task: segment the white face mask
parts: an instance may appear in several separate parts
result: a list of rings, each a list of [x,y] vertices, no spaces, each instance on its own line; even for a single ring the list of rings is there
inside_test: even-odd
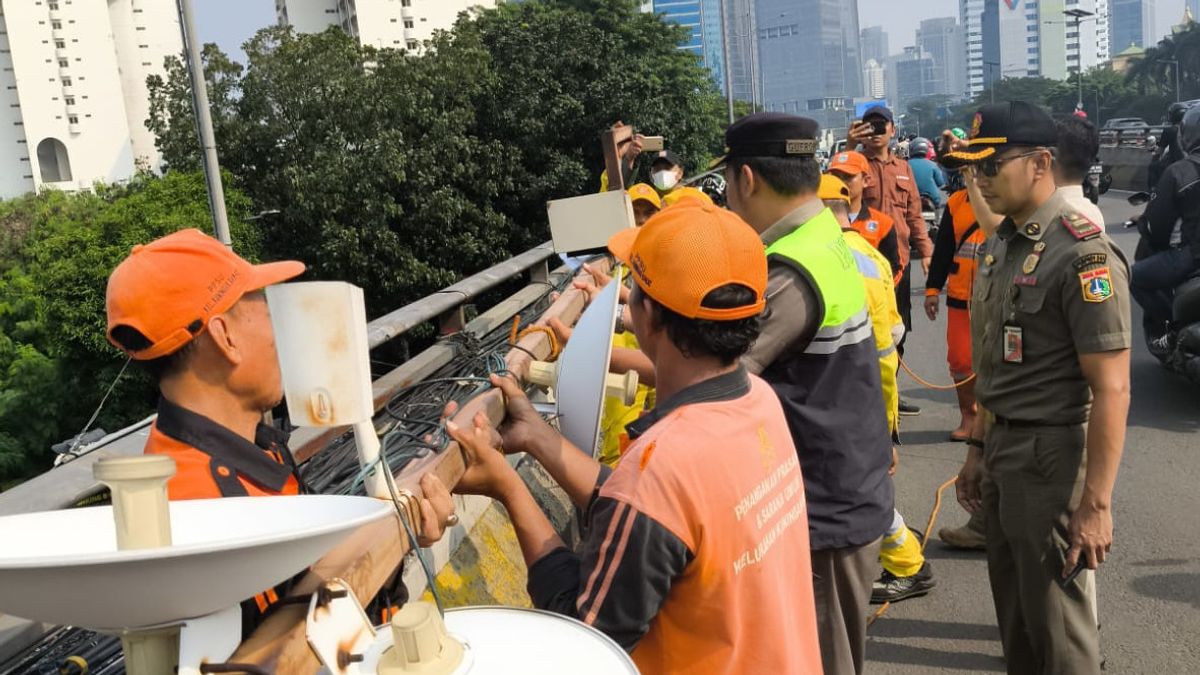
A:
[[[677,183],[679,179],[674,170],[665,170],[652,173],[652,182],[657,189],[661,190],[668,190],[674,187]]]

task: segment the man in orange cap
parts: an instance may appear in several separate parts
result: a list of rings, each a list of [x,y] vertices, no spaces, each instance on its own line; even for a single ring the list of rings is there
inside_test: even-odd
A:
[[[577,554],[564,545],[520,478],[496,448],[496,433],[480,415],[470,430],[446,424],[467,455],[467,469],[457,489],[497,498],[511,515],[529,570],[529,592],[535,606],[574,616],[606,633],[631,653],[641,672],[726,674],[773,673],[812,675],[822,672],[810,566],[804,482],[784,411],[767,383],[748,373],[739,360],[756,339],[767,286],[767,264],[758,235],[735,215],[717,207],[687,200],[665,210],[640,228],[621,232],[608,243],[613,254],[630,268],[635,282],[629,306],[633,331],[657,370],[658,404],[651,412],[626,427],[633,442],[615,469],[605,468],[565,440],[537,414],[520,388],[509,378],[492,377],[507,398],[508,420],[501,429],[504,451],[530,453],[547,469],[585,515],[584,541]]]
[[[107,288],[108,340],[135,359],[144,362],[157,378],[162,395],[157,418],[151,430],[145,452],[171,456],[177,463],[177,472],[167,485],[170,499],[297,494],[301,488],[284,434],[261,423],[262,414],[282,402],[282,384],[264,288],[297,276],[305,270],[303,263],[290,261],[254,266],[199,230],[188,229],[137,247],[111,274]]]
[[[828,172],[846,184],[850,199],[851,226],[880,252],[888,262],[892,271],[892,278],[897,282],[902,268],[899,252],[897,235],[893,219],[888,215],[865,204],[863,197],[866,178],[870,171],[869,163],[865,156],[855,151],[848,151],[835,154],[830,161]]]
[[[176,473],[167,484],[171,500],[244,496],[296,495],[304,489],[287,445],[288,433],[262,423],[262,416],[283,400],[282,380],[264,288],[301,275],[306,266],[294,260],[254,266],[214,239],[192,228],[171,234],[145,245],[137,245],[110,275],[106,297],[109,341],[146,366],[157,379],[161,394],[157,417],[151,428],[144,452],[169,456],[176,462]],[[421,481],[422,491],[431,498],[420,500],[427,542],[436,540],[454,505],[447,490],[432,474]],[[247,632],[285,592],[289,581],[243,603],[243,629]]]

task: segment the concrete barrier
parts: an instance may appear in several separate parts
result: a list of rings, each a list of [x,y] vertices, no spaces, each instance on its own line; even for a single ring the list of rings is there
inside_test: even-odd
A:
[[[1151,151],[1141,148],[1119,147],[1101,147],[1100,152],[1100,160],[1108,169],[1113,180],[1111,189],[1136,191],[1147,190],[1148,172],[1151,156]]]

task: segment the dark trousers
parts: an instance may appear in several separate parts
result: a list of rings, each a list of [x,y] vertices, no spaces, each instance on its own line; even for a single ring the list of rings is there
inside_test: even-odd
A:
[[[866,624],[873,581],[877,575],[881,538],[868,544],[849,548],[811,551],[815,604],[824,675],[862,675],[864,667]]]
[[[911,273],[911,262],[905,268],[898,284],[895,289],[898,310],[905,326],[905,334],[897,345],[897,350],[902,358],[904,351],[904,346],[907,338],[913,327],[912,318]]]
[[[1099,675],[1101,662],[1091,574],[1085,571],[1064,588],[1057,583],[1065,561],[1067,524],[1081,497],[1086,463],[1084,447],[1085,431],[1083,425],[1033,427],[1019,427],[997,422],[987,434],[986,462],[989,478],[983,485],[983,504],[986,518],[988,572],[1009,675]]]
[[[1163,325],[1171,319],[1174,289],[1185,280],[1197,267],[1196,259],[1189,248],[1175,248],[1156,253],[1137,262],[1133,266],[1130,287],[1131,294],[1144,311],[1144,324],[1151,332],[1151,338],[1161,333]]]

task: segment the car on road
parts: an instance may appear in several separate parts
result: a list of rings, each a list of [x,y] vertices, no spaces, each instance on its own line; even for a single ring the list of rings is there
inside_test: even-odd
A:
[[[1105,129],[1145,128],[1150,126],[1146,121],[1140,118],[1127,117],[1125,118],[1112,118],[1106,121],[1103,127]]]

